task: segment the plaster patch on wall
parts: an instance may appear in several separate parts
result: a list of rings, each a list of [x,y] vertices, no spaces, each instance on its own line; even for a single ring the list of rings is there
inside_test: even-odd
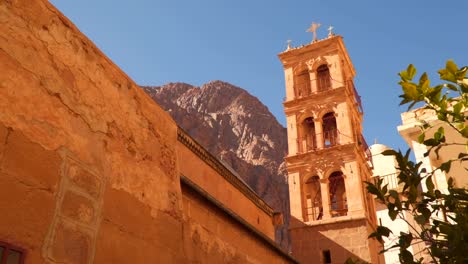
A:
[[[101,220],[103,199],[103,195],[105,188],[105,178],[101,176],[86,165],[77,160],[69,151],[63,149],[59,151],[62,158],[61,177],[57,194],[56,205],[52,222],[45,240],[42,252],[45,259],[50,263],[93,263],[95,253],[96,239]]]

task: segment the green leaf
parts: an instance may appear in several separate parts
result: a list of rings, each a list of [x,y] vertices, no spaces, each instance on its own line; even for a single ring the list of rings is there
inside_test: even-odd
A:
[[[441,137],[440,131],[439,130],[435,132],[434,134],[434,138],[436,141],[440,141],[439,140]]]
[[[407,71],[408,75],[409,75],[410,79],[413,79],[416,73],[416,68],[412,65],[414,64],[409,64],[406,71]]]
[[[422,225],[426,223],[426,220],[424,216],[422,215],[418,215],[414,217],[414,220],[420,225]]]
[[[420,143],[420,144],[424,142],[425,137],[425,133],[424,132],[422,133],[418,136],[418,143]]]
[[[440,85],[437,86],[433,88],[429,88],[426,94],[426,97],[430,99],[430,102],[434,104],[438,104],[440,103],[442,90],[444,86]]]
[[[458,70],[458,66],[452,61],[454,60],[448,60],[446,63],[446,68],[450,73],[454,73],[455,74]]]
[[[394,221],[398,215],[398,211],[390,211],[389,209],[388,214],[392,221]]]
[[[387,193],[388,189],[388,184],[385,184],[382,189],[381,193],[384,195]]]
[[[429,139],[424,141],[423,144],[427,146],[437,146],[439,144],[437,140],[433,138],[431,138]]]
[[[468,84],[462,83],[460,83],[460,86],[462,93],[468,93]]]
[[[452,177],[449,178],[447,184],[448,182],[448,186],[453,186],[454,181]]]
[[[367,185],[366,188],[368,192],[369,193],[375,195],[380,201],[384,202],[385,200],[384,194],[379,187],[380,187],[382,180],[379,179],[377,183],[375,185],[369,182],[365,181],[364,183]]]
[[[367,237],[370,238],[374,238],[378,240],[381,244],[384,244],[383,238],[381,237],[388,237],[392,231],[388,228],[384,226],[378,226],[376,230]]]
[[[439,75],[442,80],[445,80],[456,83],[457,79],[455,75],[455,71],[452,71],[448,69],[448,67],[445,68],[447,69],[442,69],[438,71]]]
[[[419,81],[419,86],[421,89],[423,93],[427,91],[429,87],[430,83],[430,80],[428,78],[427,73],[423,73],[420,78]]]
[[[447,117],[445,113],[438,113],[437,116],[438,119],[442,121],[447,121]]]
[[[383,236],[388,237],[392,231],[388,228],[384,226],[378,226],[377,228],[377,232]]]
[[[433,192],[435,187],[433,182],[432,180],[432,176],[428,176],[426,179],[426,186],[429,192],[431,193]]]
[[[388,150],[383,151],[381,154],[385,156],[394,156],[398,154],[395,150],[388,149]]]
[[[407,249],[402,249],[399,254],[399,256],[400,262],[405,264],[410,263],[410,264],[415,263],[413,259],[413,256],[410,251],[406,250]]]
[[[415,74],[416,74],[416,70],[412,64],[410,64],[407,68],[407,70],[400,72],[399,75],[403,81],[409,81],[413,79]]]
[[[444,172],[448,172],[450,171],[451,163],[452,162],[450,159],[449,161],[442,163],[440,167],[440,170]]]
[[[398,192],[394,190],[390,190],[389,192],[389,196],[390,196],[396,200],[399,200],[399,194]]]
[[[428,208],[422,207],[420,210],[420,212],[424,217],[426,220],[426,224],[431,216],[431,212]]]
[[[451,90],[456,91],[458,91],[457,87],[455,85],[448,83],[446,84],[444,84],[444,86]]]
[[[410,246],[413,239],[413,237],[411,233],[408,233],[400,232],[400,236],[399,243],[402,248],[408,248]]]
[[[453,106],[453,112],[456,114],[460,114],[461,110],[463,107],[463,103],[461,102],[457,103]]]
[[[407,98],[411,100],[419,100],[420,95],[417,90],[417,86],[413,83],[406,82],[402,82],[401,84],[403,92],[404,92],[405,98]]]
[[[461,133],[463,137],[468,138],[468,126],[466,126],[459,132]]]
[[[399,73],[398,74],[403,81],[407,81],[409,80],[409,76],[407,72],[405,71],[403,71]]]
[[[434,139],[436,142],[438,146],[441,142],[445,142],[444,129],[443,127],[439,127],[439,128],[434,134]]]

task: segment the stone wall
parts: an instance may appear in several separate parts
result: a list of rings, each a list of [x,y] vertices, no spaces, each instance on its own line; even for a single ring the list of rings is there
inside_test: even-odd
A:
[[[179,164],[181,174],[191,180],[195,184],[207,192],[229,210],[233,212],[243,219],[250,225],[264,234],[273,241],[275,239],[274,228],[272,221],[273,209],[265,203],[249,188],[237,177],[228,170],[222,166],[220,162],[205,150],[184,132],[180,131],[179,134],[182,138],[177,146],[177,152],[179,159],[184,161]],[[224,173],[224,177],[219,175]]]
[[[378,252],[377,244],[372,240],[366,239],[371,230],[365,219],[357,220],[338,221],[313,225],[301,225],[296,221],[296,227],[291,228],[291,237],[294,256],[302,263],[315,263],[312,260],[322,263],[317,257],[323,258],[323,251],[328,250],[330,251],[332,263],[343,263],[349,258],[356,260],[372,263],[384,263],[382,256],[378,256],[376,252]]]
[[[180,184],[180,160],[177,156],[177,127],[173,120],[128,77],[103,54],[66,18],[46,0],[14,1],[0,1],[0,211],[0,241],[23,248],[26,254],[26,263],[169,263],[183,263],[194,261],[192,253],[200,249],[187,232],[193,225],[184,214],[184,201]],[[269,259],[279,257],[278,252],[257,237],[246,242],[261,246]],[[247,251],[242,253],[247,257],[257,252]],[[236,243],[227,238],[226,243]],[[244,229],[235,232],[245,233]],[[239,249],[232,245],[234,251]]]
[[[237,263],[241,264],[254,263],[290,263],[294,260],[282,257],[281,249],[277,245],[275,250],[273,245],[264,242],[265,237],[259,239],[260,234],[248,228],[249,224],[237,218],[233,217],[221,206],[217,206],[208,198],[197,192],[188,185],[183,185],[182,191],[184,204],[184,217],[187,224],[184,227],[186,242],[189,246],[187,252],[188,257],[196,263]]]

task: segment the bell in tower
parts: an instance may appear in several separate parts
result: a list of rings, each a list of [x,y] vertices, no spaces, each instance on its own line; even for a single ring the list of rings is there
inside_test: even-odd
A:
[[[316,31],[320,24],[313,23],[308,31],[314,33],[313,41],[307,45],[296,48],[289,46],[287,50],[278,55],[284,67],[286,90],[286,98],[284,108],[287,120],[288,144],[288,154],[286,158],[290,198],[291,221],[290,228],[293,255],[303,263],[343,263],[349,258],[374,263],[384,263],[383,257],[377,254],[382,249],[376,241],[367,239],[370,232],[377,227],[373,197],[367,193],[363,182],[370,180],[372,165],[371,155],[362,134],[362,120],[363,114],[360,98],[353,84],[355,71],[341,36],[335,35],[330,31],[326,39],[317,40]]]

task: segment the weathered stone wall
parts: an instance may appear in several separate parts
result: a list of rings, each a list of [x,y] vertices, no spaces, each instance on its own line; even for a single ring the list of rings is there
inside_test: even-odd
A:
[[[238,215],[251,225],[271,239],[275,240],[274,227],[272,221],[272,209],[265,204],[265,210],[258,206],[236,187],[223,177],[207,163],[208,157],[203,154],[199,156],[206,158],[203,160],[184,144],[178,143],[177,150],[179,160],[184,161],[179,164],[180,169],[180,173],[188,178],[212,196],[224,206]],[[254,194],[250,189],[245,191]],[[199,146],[193,146],[196,148],[202,148]],[[229,176],[234,176],[232,180],[236,180],[234,175]],[[257,199],[261,199],[255,195]],[[203,151],[203,149],[198,150]]]
[[[122,254],[126,257],[111,262],[121,263],[130,257],[141,264],[148,253],[164,259],[175,259],[183,254],[179,247],[174,247],[181,239],[181,199],[175,151],[176,125],[169,116],[156,105],[119,69],[111,62],[63,16],[46,1],[2,1],[0,7],[0,122],[3,127],[1,170],[2,176],[2,209],[9,217],[2,217],[0,224],[4,230],[0,234],[2,240],[24,247],[30,263],[41,263],[41,257],[49,260],[76,263],[91,263],[96,255],[96,262],[107,260],[105,256]]]
[[[79,31],[76,27],[46,0],[0,1],[0,212],[0,240],[23,248],[27,254],[25,263],[189,263],[199,246],[190,239],[190,234],[186,232],[194,223],[185,223],[177,155],[177,127],[173,120],[132,81],[85,37]],[[263,245],[263,250],[273,256],[278,254]],[[260,240],[252,239],[245,243],[259,244]],[[256,253],[246,250],[245,256]],[[235,243],[227,238],[226,243]]]
[[[194,191],[187,186],[183,185],[182,191],[183,195],[184,215],[187,225],[184,226],[186,244],[190,245],[187,254],[191,260],[197,263],[237,263],[241,264],[256,263],[288,263],[291,261],[274,252],[270,246],[258,239],[257,235],[248,230],[240,223],[231,217],[227,215],[225,211],[215,206],[207,199]]]
[[[60,177],[61,158],[58,153],[45,149],[41,145],[31,142],[22,132],[14,131],[0,123],[0,208],[1,212],[0,227],[1,240],[27,249],[28,253],[27,259],[29,263],[42,263],[41,250],[43,241],[46,236],[54,215],[56,187]]]
[[[293,255],[302,263],[323,263],[316,259],[323,256],[323,250],[329,250],[331,254],[332,263],[343,263],[350,257],[356,260],[365,261],[371,263],[383,263],[382,257],[377,256],[374,252],[378,252],[377,245],[371,240],[367,239],[370,232],[370,228],[366,223],[366,219],[356,220],[330,223],[310,226],[304,225],[295,227],[291,229],[291,236]]]

